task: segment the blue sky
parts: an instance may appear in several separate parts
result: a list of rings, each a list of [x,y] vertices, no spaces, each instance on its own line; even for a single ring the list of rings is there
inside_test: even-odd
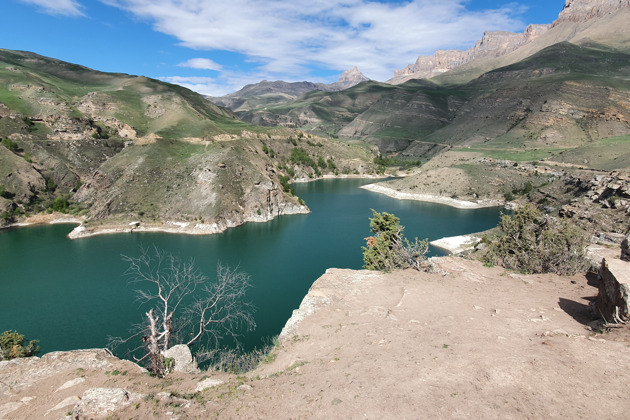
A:
[[[488,30],[504,30],[522,32],[529,23],[552,23],[564,6],[564,0],[501,1],[487,0],[379,0],[126,0],[2,0],[0,23],[3,35],[0,48],[25,50],[79,64],[101,71],[129,73],[178,83],[204,94],[219,96],[236,91],[246,84],[266,80],[334,82],[342,71],[356,66],[369,78],[384,81],[392,77],[394,69],[400,69],[415,61],[418,55],[432,54],[437,49],[467,49]]]

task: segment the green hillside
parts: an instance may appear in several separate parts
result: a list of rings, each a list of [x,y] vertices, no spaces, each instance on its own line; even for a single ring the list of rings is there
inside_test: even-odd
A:
[[[197,93],[182,87],[139,76],[102,72],[27,52],[0,50],[0,224],[4,225],[25,219],[36,213],[64,212],[83,217],[91,224],[125,224],[131,219],[158,225],[172,222],[199,224],[204,229],[221,229],[251,220],[265,221],[285,212],[303,212],[308,210],[285,186],[289,180],[298,177],[312,177],[335,171],[374,172],[373,156],[367,148],[346,145],[330,139],[308,136],[310,145],[301,131],[285,128],[265,128],[240,121],[230,110],[216,106]],[[335,164],[325,168],[290,161],[290,148],[304,148],[312,162],[332,160]]]

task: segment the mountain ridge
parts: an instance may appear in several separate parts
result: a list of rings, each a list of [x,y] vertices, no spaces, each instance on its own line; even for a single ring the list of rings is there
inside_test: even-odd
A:
[[[46,212],[68,213],[85,222],[81,227],[86,233],[114,228],[130,231],[129,221],[137,221],[141,229],[176,231],[182,233],[215,233],[248,221],[268,221],[279,215],[308,212],[308,207],[290,192],[288,181],[295,178],[309,179],[337,172],[354,173],[374,172],[370,150],[312,136],[291,129],[258,127],[238,120],[232,111],[213,104],[188,88],[140,76],[102,72],[28,52],[0,50],[0,223],[0,227]],[[300,144],[304,162],[290,162],[290,149]],[[323,168],[310,163],[334,158],[334,163]]]
[[[336,82],[330,84],[322,83],[315,83],[306,81],[298,82],[272,81],[264,80],[254,84],[248,84],[238,91],[221,97],[216,97],[206,96],[206,99],[217,105],[225,107],[237,112],[244,112],[262,108],[270,105],[274,105],[295,99],[304,94],[314,91],[319,91],[334,92],[346,89],[356,85],[369,79],[360,72],[356,66],[345,71],[341,74]]]
[[[466,68],[466,64],[484,60],[499,59],[530,45],[539,42],[534,48],[538,50],[558,42],[567,41],[585,42],[579,33],[588,28],[594,20],[612,15],[616,12],[621,11],[627,13],[630,6],[630,0],[565,0],[565,4],[557,19],[549,24],[537,24],[529,25],[523,33],[515,33],[503,31],[486,31],[482,39],[476,42],[475,46],[465,50],[439,50],[430,56],[419,56],[415,63],[407,66],[401,70],[395,70],[394,75],[387,83],[400,84],[412,79],[426,78],[449,79],[448,73],[460,67]],[[612,27],[620,27],[622,31],[627,32],[623,19],[617,19],[617,23]],[[534,52],[530,50],[516,55],[520,59]],[[593,34],[592,38],[596,41],[602,38],[601,34]],[[502,60],[501,65],[505,65],[517,61]],[[473,72],[469,79],[475,77],[478,73]],[[492,70],[487,65],[484,70]],[[572,28],[567,30],[566,23]]]

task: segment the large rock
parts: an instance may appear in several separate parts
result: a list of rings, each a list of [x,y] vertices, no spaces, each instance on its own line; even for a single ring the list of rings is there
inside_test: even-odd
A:
[[[195,360],[192,355],[190,349],[184,344],[180,344],[174,346],[170,348],[164,352],[164,357],[174,359],[174,365],[173,370],[174,372],[191,373],[199,373],[200,371]]]
[[[0,399],[12,393],[28,388],[40,381],[44,380],[67,370],[81,369],[86,370],[98,370],[111,369],[114,362],[119,360],[108,349],[86,349],[70,351],[60,351],[48,353],[41,357],[19,358],[0,362]],[[131,366],[141,368],[131,362],[125,361]],[[25,371],[30,373],[24,376]]]
[[[598,314],[603,317],[606,322],[624,322],[629,318],[630,306],[629,300],[630,292],[630,263],[615,259],[608,260],[603,259],[599,270],[599,291],[596,302],[596,306]]]
[[[85,391],[79,403],[75,405],[72,411],[73,418],[89,418],[96,415],[101,416],[111,412],[119,410],[141,399],[144,395],[131,393],[121,388],[92,388]]]
[[[630,261],[630,244],[629,246],[630,238],[630,231],[629,229],[621,243],[621,255],[620,257],[622,261]]]

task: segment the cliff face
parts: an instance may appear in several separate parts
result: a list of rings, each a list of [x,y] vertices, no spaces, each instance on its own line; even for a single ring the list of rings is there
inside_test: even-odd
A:
[[[552,25],[556,26],[563,22],[582,22],[593,18],[600,17],[626,7],[630,7],[630,0],[566,0],[565,5],[558,18]]]
[[[401,70],[395,70],[394,75],[388,82],[394,84],[400,84],[412,79],[431,78],[467,63],[475,59],[500,57],[510,53],[528,44],[546,34],[552,29],[564,23],[580,23],[599,18],[630,6],[630,0],[566,0],[565,5],[557,20],[551,24],[539,25],[529,25],[523,33],[514,33],[502,31],[492,31],[486,32],[481,40],[477,41],[475,46],[464,51],[460,50],[438,50],[433,56],[419,56],[415,63],[409,65]],[[568,32],[552,42],[568,41],[573,32]]]
[[[370,80],[360,72],[356,66],[351,69],[344,71],[340,76],[337,82],[330,84],[317,84],[318,88],[325,91],[338,91],[350,88],[362,82]]]
[[[477,42],[475,46],[464,51],[460,50],[439,50],[432,56],[419,56],[415,63],[408,66],[401,70],[395,70],[394,76],[389,82],[395,84],[402,83],[412,78],[430,78],[467,63],[476,58],[501,56],[513,51],[531,41],[547,31],[552,25],[530,25],[524,33],[515,33],[503,31],[485,31],[483,38]]]

